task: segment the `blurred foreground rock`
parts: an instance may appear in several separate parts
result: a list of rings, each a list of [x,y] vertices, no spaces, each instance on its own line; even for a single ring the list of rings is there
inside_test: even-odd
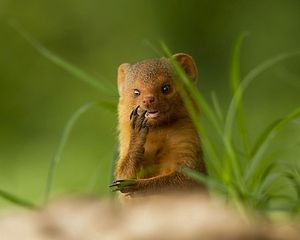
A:
[[[233,211],[225,207],[218,203],[198,195],[193,195],[186,197],[181,197],[175,196],[151,198],[125,206],[121,206],[109,200],[89,199],[72,199],[60,201],[52,204],[40,211],[25,211],[21,210],[13,212],[0,214],[0,240],[99,240],[108,240],[120,239],[124,240],[163,239],[202,239],[206,240],[215,239],[300,239],[299,230],[294,226],[286,224],[271,225],[261,221],[253,221],[245,219]]]

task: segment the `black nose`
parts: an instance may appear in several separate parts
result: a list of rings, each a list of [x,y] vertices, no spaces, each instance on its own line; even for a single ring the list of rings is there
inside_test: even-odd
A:
[[[153,104],[155,100],[154,96],[150,95],[151,96],[145,96],[143,99],[143,104],[148,105],[152,104],[152,102]]]

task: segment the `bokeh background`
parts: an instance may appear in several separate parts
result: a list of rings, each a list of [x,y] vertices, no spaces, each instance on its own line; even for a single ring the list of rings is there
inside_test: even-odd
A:
[[[116,84],[116,69],[123,62],[133,63],[145,58],[160,57],[160,41],[164,41],[173,52],[185,52],[191,54],[196,60],[200,72],[199,86],[203,94],[209,99],[213,90],[219,98],[224,113],[229,101],[230,94],[228,83],[230,56],[233,44],[240,33],[247,30],[250,34],[242,47],[241,68],[243,76],[254,67],[263,61],[278,54],[300,48],[300,1],[296,0],[218,0],[159,0],[146,1],[134,0],[123,1],[119,0],[106,1],[98,0],[0,0],[0,188],[37,203],[42,202],[48,168],[59,141],[66,122],[77,108],[90,101],[104,99],[99,92],[54,64],[40,54],[9,25],[11,21],[17,22],[36,39],[56,54],[106,83]],[[117,148],[116,115],[103,109],[95,107],[80,117],[72,132],[55,175],[52,198],[73,194],[91,193],[102,195],[107,195],[113,156]],[[248,127],[252,142],[266,125],[300,105],[300,60],[296,57],[276,65],[256,79],[246,92],[245,101]],[[274,148],[269,150],[283,161],[300,161],[300,122],[295,121],[275,139]],[[0,206],[7,206],[6,202],[0,199]],[[92,186],[96,178],[96,186]]]

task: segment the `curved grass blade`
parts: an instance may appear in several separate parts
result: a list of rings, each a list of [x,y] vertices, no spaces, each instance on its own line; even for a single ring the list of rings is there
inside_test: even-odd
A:
[[[222,130],[215,115],[213,111],[209,105],[205,100],[202,95],[197,89],[191,82],[189,78],[186,75],[184,71],[176,60],[172,58],[172,54],[164,43],[161,43],[162,48],[166,56],[170,61],[183,85],[187,90],[188,96],[190,95],[193,100],[196,104],[197,106],[213,124],[218,133],[218,134],[222,135]]]
[[[242,176],[242,173],[240,163],[236,155],[236,152],[232,144],[231,140],[228,136],[224,135],[223,138],[224,147],[225,151],[224,158],[224,169],[223,173],[224,173],[227,179],[228,184],[235,182],[240,186],[244,184]]]
[[[268,136],[276,126],[277,125],[283,120],[281,119],[277,119],[277,120],[273,122],[268,126],[265,129],[260,135],[257,139],[251,151],[251,157],[254,157],[255,155],[261,147],[263,143],[269,136]]]
[[[218,156],[217,151],[215,148],[215,147],[209,139],[205,134],[202,134],[201,137],[201,141],[203,146],[205,165],[206,163],[208,173],[211,177],[212,176],[217,179],[221,177],[219,176],[222,176],[222,165],[219,157]]]
[[[295,110],[282,119],[278,120],[273,123],[268,127],[266,129],[260,136],[257,141],[253,150],[252,151],[252,156],[253,156],[251,161],[249,164],[248,170],[245,175],[245,180],[247,181],[251,181],[255,178],[255,174],[256,170],[259,166],[261,159],[270,143],[274,137],[278,134],[279,131],[283,128],[289,123],[300,116],[300,107]]]
[[[235,94],[238,90],[240,83],[240,55],[242,44],[246,36],[250,35],[249,34],[248,32],[244,32],[240,34],[235,44],[234,45],[231,58],[230,67],[230,77],[229,77],[232,94]]]
[[[103,163],[101,158],[97,166],[95,172],[91,177],[88,182],[86,189],[86,194],[89,195],[94,194],[94,190],[96,189],[97,182],[98,182],[101,176],[101,167],[103,167]],[[108,184],[112,183],[114,180],[115,166],[119,158],[119,151],[116,150],[113,155],[111,163],[111,166],[109,180]],[[111,193],[111,191],[108,192]],[[115,148],[117,149],[116,146]]]
[[[203,126],[201,122],[201,119],[199,119],[199,114],[197,110],[196,111],[195,106],[193,102],[189,96],[186,90],[178,85],[178,83],[177,82],[177,87],[183,99],[185,105],[194,123],[201,138],[205,155],[209,157],[210,161],[205,161],[206,165],[209,166],[209,172],[214,171],[218,177],[219,173],[220,175],[220,170],[222,169],[214,147],[207,136],[208,136],[206,130]]]
[[[98,101],[100,102],[95,102],[95,106],[98,106],[102,108],[107,110],[112,113],[116,113],[117,111],[117,102],[115,101]]]
[[[229,171],[225,174],[221,174],[228,176],[228,180],[230,183],[233,176],[235,179],[234,181],[242,184],[242,179],[241,174],[240,167],[237,161],[233,147],[229,138],[225,135],[224,135],[217,117],[214,112],[202,96],[200,92],[193,86],[183,70],[177,61],[173,59],[171,54],[166,45],[162,44],[164,50],[171,63],[179,77],[184,87],[186,87],[187,91],[191,97],[195,102],[198,108],[202,110],[202,111],[215,128],[217,132],[223,141],[225,146],[225,150],[227,154],[228,158],[225,158],[224,164],[230,168],[226,169],[223,167],[219,167],[224,171]],[[199,131],[199,135],[202,136],[205,130],[202,126]],[[195,122],[196,125],[201,125],[201,121],[197,121],[199,122]],[[187,105],[188,112],[190,111]],[[185,96],[182,97],[185,99]]]
[[[263,181],[272,173],[275,168],[276,165],[278,164],[277,159],[272,156],[267,156],[262,159],[261,160],[259,164],[255,170],[255,174],[254,172],[255,177],[252,178],[252,181],[250,181],[246,182],[248,192],[254,192],[261,187]],[[247,170],[249,166],[249,161],[245,167]]]
[[[71,74],[84,82],[100,91],[104,96],[116,95],[116,89],[113,88],[107,84],[105,84],[101,83],[98,79],[88,74],[79,68],[66,61],[60,57],[59,57],[49,50],[38,41],[35,39],[17,23],[15,21],[11,21],[10,24],[12,27],[14,29],[32,46],[43,56],[49,60],[53,63],[62,68]]]
[[[207,186],[215,189],[219,191],[220,192],[225,193],[227,192],[226,187],[219,183],[214,180],[213,178],[199,174],[199,172],[186,167],[183,167],[181,170],[182,173],[194,180],[201,184],[203,184]]]
[[[229,167],[228,169],[224,168],[221,163],[223,163],[218,159],[214,162],[216,171],[224,171],[219,175],[228,177],[226,181],[229,185],[231,181],[232,182],[238,182],[239,184],[243,184],[241,174],[240,167],[237,161],[233,147],[229,139],[224,135],[217,117],[214,112],[209,105],[205,100],[200,93],[191,82],[177,61],[173,59],[171,54],[166,45],[162,43],[162,47],[166,55],[169,59],[175,71],[178,75],[180,84],[184,87],[178,88],[186,105],[187,109],[191,116],[193,121],[198,128],[198,132],[202,139],[206,140],[208,141],[203,141],[203,145],[206,151],[212,151],[213,149],[212,145],[207,134],[200,120],[194,119],[193,115],[196,114],[193,109],[196,106],[193,106],[193,102],[188,104],[185,99],[190,99],[192,98],[196,105],[204,114],[212,124],[223,141],[225,146],[225,150],[227,154],[228,158],[225,158],[224,164]],[[214,157],[218,154],[213,152],[210,155]],[[207,159],[206,163],[211,163],[212,158],[208,161]],[[191,107],[188,105],[192,105]],[[218,165],[218,167],[215,166]]]
[[[300,168],[298,166],[294,166],[294,167],[289,169],[286,173],[287,174],[285,174],[288,179],[289,179],[297,194],[297,198],[300,199]]]
[[[108,107],[110,108],[114,105],[112,104],[108,104],[108,102],[104,102],[104,105],[103,104],[103,102],[90,102],[86,104],[77,109],[70,118],[67,123],[63,131],[63,133],[55,153],[53,158],[52,159],[49,167],[44,196],[44,203],[48,202],[49,195],[51,191],[54,178],[54,175],[58,164],[61,158],[63,150],[65,146],[70,134],[72,129],[73,129],[74,125],[81,115],[87,111],[91,108],[98,105],[103,106],[110,106]]]
[[[253,195],[256,196],[257,201],[260,201],[264,195],[270,194],[270,189],[275,183],[277,181],[284,176],[283,175],[282,173],[274,172],[276,173],[271,173],[266,176],[264,180],[260,181],[260,182],[257,189],[255,190]]]
[[[218,124],[222,124],[224,119],[223,115],[219,102],[219,100],[215,92],[213,91],[211,94],[212,102],[216,116],[217,116],[220,123]]]
[[[296,50],[288,53],[284,53],[269,59],[264,62],[260,64],[249,72],[243,79],[239,87],[239,89],[234,95],[230,103],[225,122],[225,134],[231,137],[234,118],[237,112],[236,104],[240,102],[243,95],[245,91],[249,85],[254,79],[267,70],[276,64],[283,61],[300,55],[300,50]]]
[[[96,186],[97,183],[100,178],[101,175],[100,174],[101,170],[100,172],[102,165],[102,161],[99,161],[99,162],[95,169],[96,169],[94,174],[92,174],[89,180],[88,184],[86,188],[85,194],[88,195],[92,195]]]
[[[34,209],[39,208],[36,205],[26,200],[20,198],[6,191],[0,189],[0,197],[4,198],[6,200],[19,206],[26,207],[24,208]]]
[[[249,155],[249,138],[246,126],[245,116],[243,103],[242,99],[242,95],[240,91],[239,84],[240,86],[240,57],[241,47],[243,42],[245,38],[248,34],[249,33],[245,32],[238,37],[237,41],[234,46],[231,61],[230,72],[230,76],[229,78],[233,97],[235,94],[239,96],[235,99],[239,99],[239,101],[235,103],[237,114],[237,123],[239,131],[238,132],[240,136],[246,154]]]
[[[221,163],[217,155],[218,155],[206,132],[206,130],[203,126],[202,120],[199,117],[199,108],[204,114],[213,124],[218,133],[221,135],[221,128],[219,124],[218,120],[213,111],[197,89],[191,82],[181,67],[176,60],[172,58],[172,55],[166,45],[162,42],[162,47],[165,54],[169,59],[171,64],[179,78],[175,78],[175,83],[177,88],[181,95],[185,105],[196,127],[198,132],[201,137],[202,142],[204,151],[204,155],[210,159],[209,161],[205,159],[206,165],[213,168],[208,168],[219,175],[222,168]]]
[[[157,57],[161,57],[163,54],[156,46],[152,44],[152,42],[147,39],[146,38],[143,42],[143,45],[147,47],[153,51],[156,55]]]

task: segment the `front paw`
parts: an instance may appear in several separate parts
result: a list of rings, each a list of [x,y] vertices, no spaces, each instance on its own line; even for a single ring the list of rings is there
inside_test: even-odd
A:
[[[147,112],[147,110],[143,111],[140,115],[138,112],[140,106],[138,106],[132,111],[130,117],[131,123],[132,135],[136,137],[136,136],[140,135],[143,137],[145,137],[148,132],[147,122],[147,118],[145,116]]]
[[[136,190],[137,192],[138,182],[136,179],[127,179],[125,180],[115,180],[109,187],[113,192],[120,191],[122,193],[129,194],[133,194]]]

